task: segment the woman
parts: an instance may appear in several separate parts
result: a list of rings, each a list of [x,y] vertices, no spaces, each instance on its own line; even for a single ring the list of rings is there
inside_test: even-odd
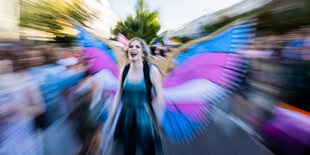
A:
[[[121,69],[120,74],[118,90],[117,90],[111,113],[109,119],[112,119],[112,117],[118,104],[122,104],[121,112],[117,121],[114,135],[114,139],[117,149],[123,147],[124,154],[135,154],[141,151],[144,154],[161,154],[161,145],[160,138],[158,133],[157,120],[153,109],[162,109],[164,104],[161,81],[161,76],[158,68],[153,65],[148,64],[147,59],[150,50],[144,40],[137,38],[133,38],[129,43],[128,49],[125,51],[129,60],[129,64]],[[156,95],[151,98],[151,90],[153,86]]]

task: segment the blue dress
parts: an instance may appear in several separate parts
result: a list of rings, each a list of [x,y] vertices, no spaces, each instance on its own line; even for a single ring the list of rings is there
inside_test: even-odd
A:
[[[138,153],[140,148],[141,153],[146,154],[161,154],[162,150],[161,143],[156,122],[150,110],[149,104],[147,100],[147,93],[144,78],[138,83],[129,82],[126,76],[124,83],[123,90],[123,104],[120,115],[117,122],[114,135],[114,139],[117,145],[121,145],[124,149],[124,154],[134,154]]]

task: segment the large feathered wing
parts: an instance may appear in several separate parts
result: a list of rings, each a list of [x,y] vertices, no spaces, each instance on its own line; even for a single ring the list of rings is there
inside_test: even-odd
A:
[[[162,120],[162,127],[172,142],[179,143],[189,142],[191,140],[206,126],[212,117],[213,106],[220,102],[224,102],[230,94],[232,94],[241,81],[246,69],[247,60],[240,54],[237,52],[248,46],[251,40],[254,36],[254,30],[255,20],[248,20],[233,24],[226,29],[209,39],[192,45],[183,53],[179,53],[175,58],[174,61],[176,67],[165,77],[163,82],[165,101],[166,99],[166,110]]]

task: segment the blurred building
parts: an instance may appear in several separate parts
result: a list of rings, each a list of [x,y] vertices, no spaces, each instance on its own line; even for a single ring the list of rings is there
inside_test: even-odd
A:
[[[18,26],[19,22],[19,0],[0,0],[0,39],[10,39],[14,40],[19,38],[19,32],[18,34],[19,28]]]
[[[49,33],[37,30],[26,28],[19,28],[19,24],[20,12],[21,7],[20,0],[0,0],[0,39],[11,40],[16,40],[20,39],[20,34],[24,39],[37,40],[47,40],[53,37],[53,35]],[[82,0],[89,12],[94,16],[91,21],[86,24],[89,26],[89,31],[101,37],[109,39],[111,37],[113,28],[116,26],[117,22],[121,20],[119,16],[112,10],[110,4],[108,0]],[[64,31],[68,32],[72,32],[72,34],[77,33],[71,29],[65,29]],[[65,0],[70,1],[72,0]]]
[[[215,22],[220,20],[224,18],[236,16],[244,13],[249,12],[266,4],[270,2],[272,0],[244,0],[236,4],[225,9],[223,9],[211,14],[207,14],[199,17],[183,25],[179,28],[175,30],[171,30],[163,32],[160,36],[165,36],[169,37],[174,36],[185,37],[185,36],[193,38],[198,38],[207,35],[204,31],[203,28],[207,25]]]
[[[89,31],[95,34],[100,37],[102,37],[108,39],[112,37],[112,31],[116,25],[118,21],[122,20],[121,19],[112,9],[108,0],[83,0],[83,1],[91,13],[95,16],[88,24],[89,28],[90,27]]]

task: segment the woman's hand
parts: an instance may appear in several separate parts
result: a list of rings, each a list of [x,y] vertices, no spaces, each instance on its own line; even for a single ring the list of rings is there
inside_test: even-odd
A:
[[[156,105],[152,107],[154,107],[154,110],[157,116],[157,118],[160,124],[162,122],[166,109],[166,105],[163,103],[159,104],[161,103],[153,104]]]

